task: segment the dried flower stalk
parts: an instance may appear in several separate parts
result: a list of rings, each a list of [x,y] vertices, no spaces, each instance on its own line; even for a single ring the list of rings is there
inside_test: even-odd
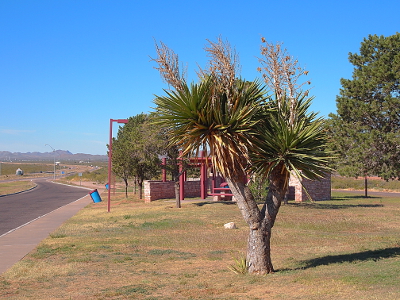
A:
[[[218,87],[229,96],[235,83],[237,73],[239,70],[239,59],[235,49],[232,49],[229,43],[223,41],[220,37],[216,42],[208,41],[209,45],[204,48],[209,58],[208,66],[206,70],[200,69],[199,73],[199,77],[203,77],[211,75],[216,81]]]
[[[282,48],[282,43],[278,43],[275,45],[266,41],[266,39],[262,37],[261,39],[262,43],[261,50],[262,58],[258,58],[262,66],[256,69],[261,73],[264,80],[267,85],[271,90],[275,91],[279,108],[281,107],[281,103],[283,96],[287,96],[291,103],[289,122],[292,126],[295,119],[295,109],[297,96],[302,92],[301,87],[306,84],[311,84],[310,80],[300,83],[298,81],[302,75],[307,75],[309,72],[298,65],[298,60],[289,55],[286,48]],[[306,90],[303,94],[308,95],[309,90]]]
[[[161,76],[165,83],[179,91],[183,89],[183,84],[186,80],[186,70],[181,71],[179,67],[179,59],[177,54],[171,49],[167,47],[164,43],[160,42],[159,46],[156,42],[155,45],[157,54],[157,58],[152,58],[151,60],[157,63],[158,67],[153,67],[159,71]]]

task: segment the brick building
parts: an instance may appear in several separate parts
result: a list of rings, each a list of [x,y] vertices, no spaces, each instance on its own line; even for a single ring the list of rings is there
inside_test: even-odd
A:
[[[331,174],[326,174],[326,176],[320,180],[310,180],[303,178],[299,179],[296,175],[292,173],[290,177],[289,182],[288,200],[295,200],[296,202],[300,202],[307,201],[310,196],[313,201],[331,200]]]
[[[144,182],[144,194],[145,202],[149,202],[160,199],[166,199],[175,198],[175,187],[174,189],[175,182],[171,181],[165,181],[167,182],[159,181],[149,180]],[[200,187],[200,183],[199,179],[194,181],[185,181],[184,183],[185,197],[200,197],[201,192]]]

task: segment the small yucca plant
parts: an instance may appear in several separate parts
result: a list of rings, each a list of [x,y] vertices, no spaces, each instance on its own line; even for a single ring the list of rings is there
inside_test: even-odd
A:
[[[242,275],[247,274],[248,270],[246,256],[242,254],[238,256],[240,257],[234,258],[234,263],[229,266],[228,268],[236,274]]]

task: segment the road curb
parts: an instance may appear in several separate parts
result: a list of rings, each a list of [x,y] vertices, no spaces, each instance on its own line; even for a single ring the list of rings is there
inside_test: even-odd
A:
[[[59,182],[51,181],[53,183],[67,186],[72,187],[84,189],[90,190],[94,190],[88,187],[80,186],[79,186],[68,184]]]
[[[35,182],[35,186],[32,187],[26,190],[21,191],[9,194],[1,195],[0,196],[1,197],[12,195],[18,194],[29,191],[34,189],[38,186]]]

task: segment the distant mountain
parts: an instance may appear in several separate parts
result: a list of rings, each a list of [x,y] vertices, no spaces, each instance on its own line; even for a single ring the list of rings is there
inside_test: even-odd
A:
[[[0,151],[0,161],[33,161],[50,160],[54,160],[54,156],[57,161],[107,161],[109,158],[105,155],[95,155],[80,153],[74,154],[69,151],[61,150],[57,150],[54,152],[46,152],[42,153],[38,152],[30,152],[24,153],[18,152]]]

